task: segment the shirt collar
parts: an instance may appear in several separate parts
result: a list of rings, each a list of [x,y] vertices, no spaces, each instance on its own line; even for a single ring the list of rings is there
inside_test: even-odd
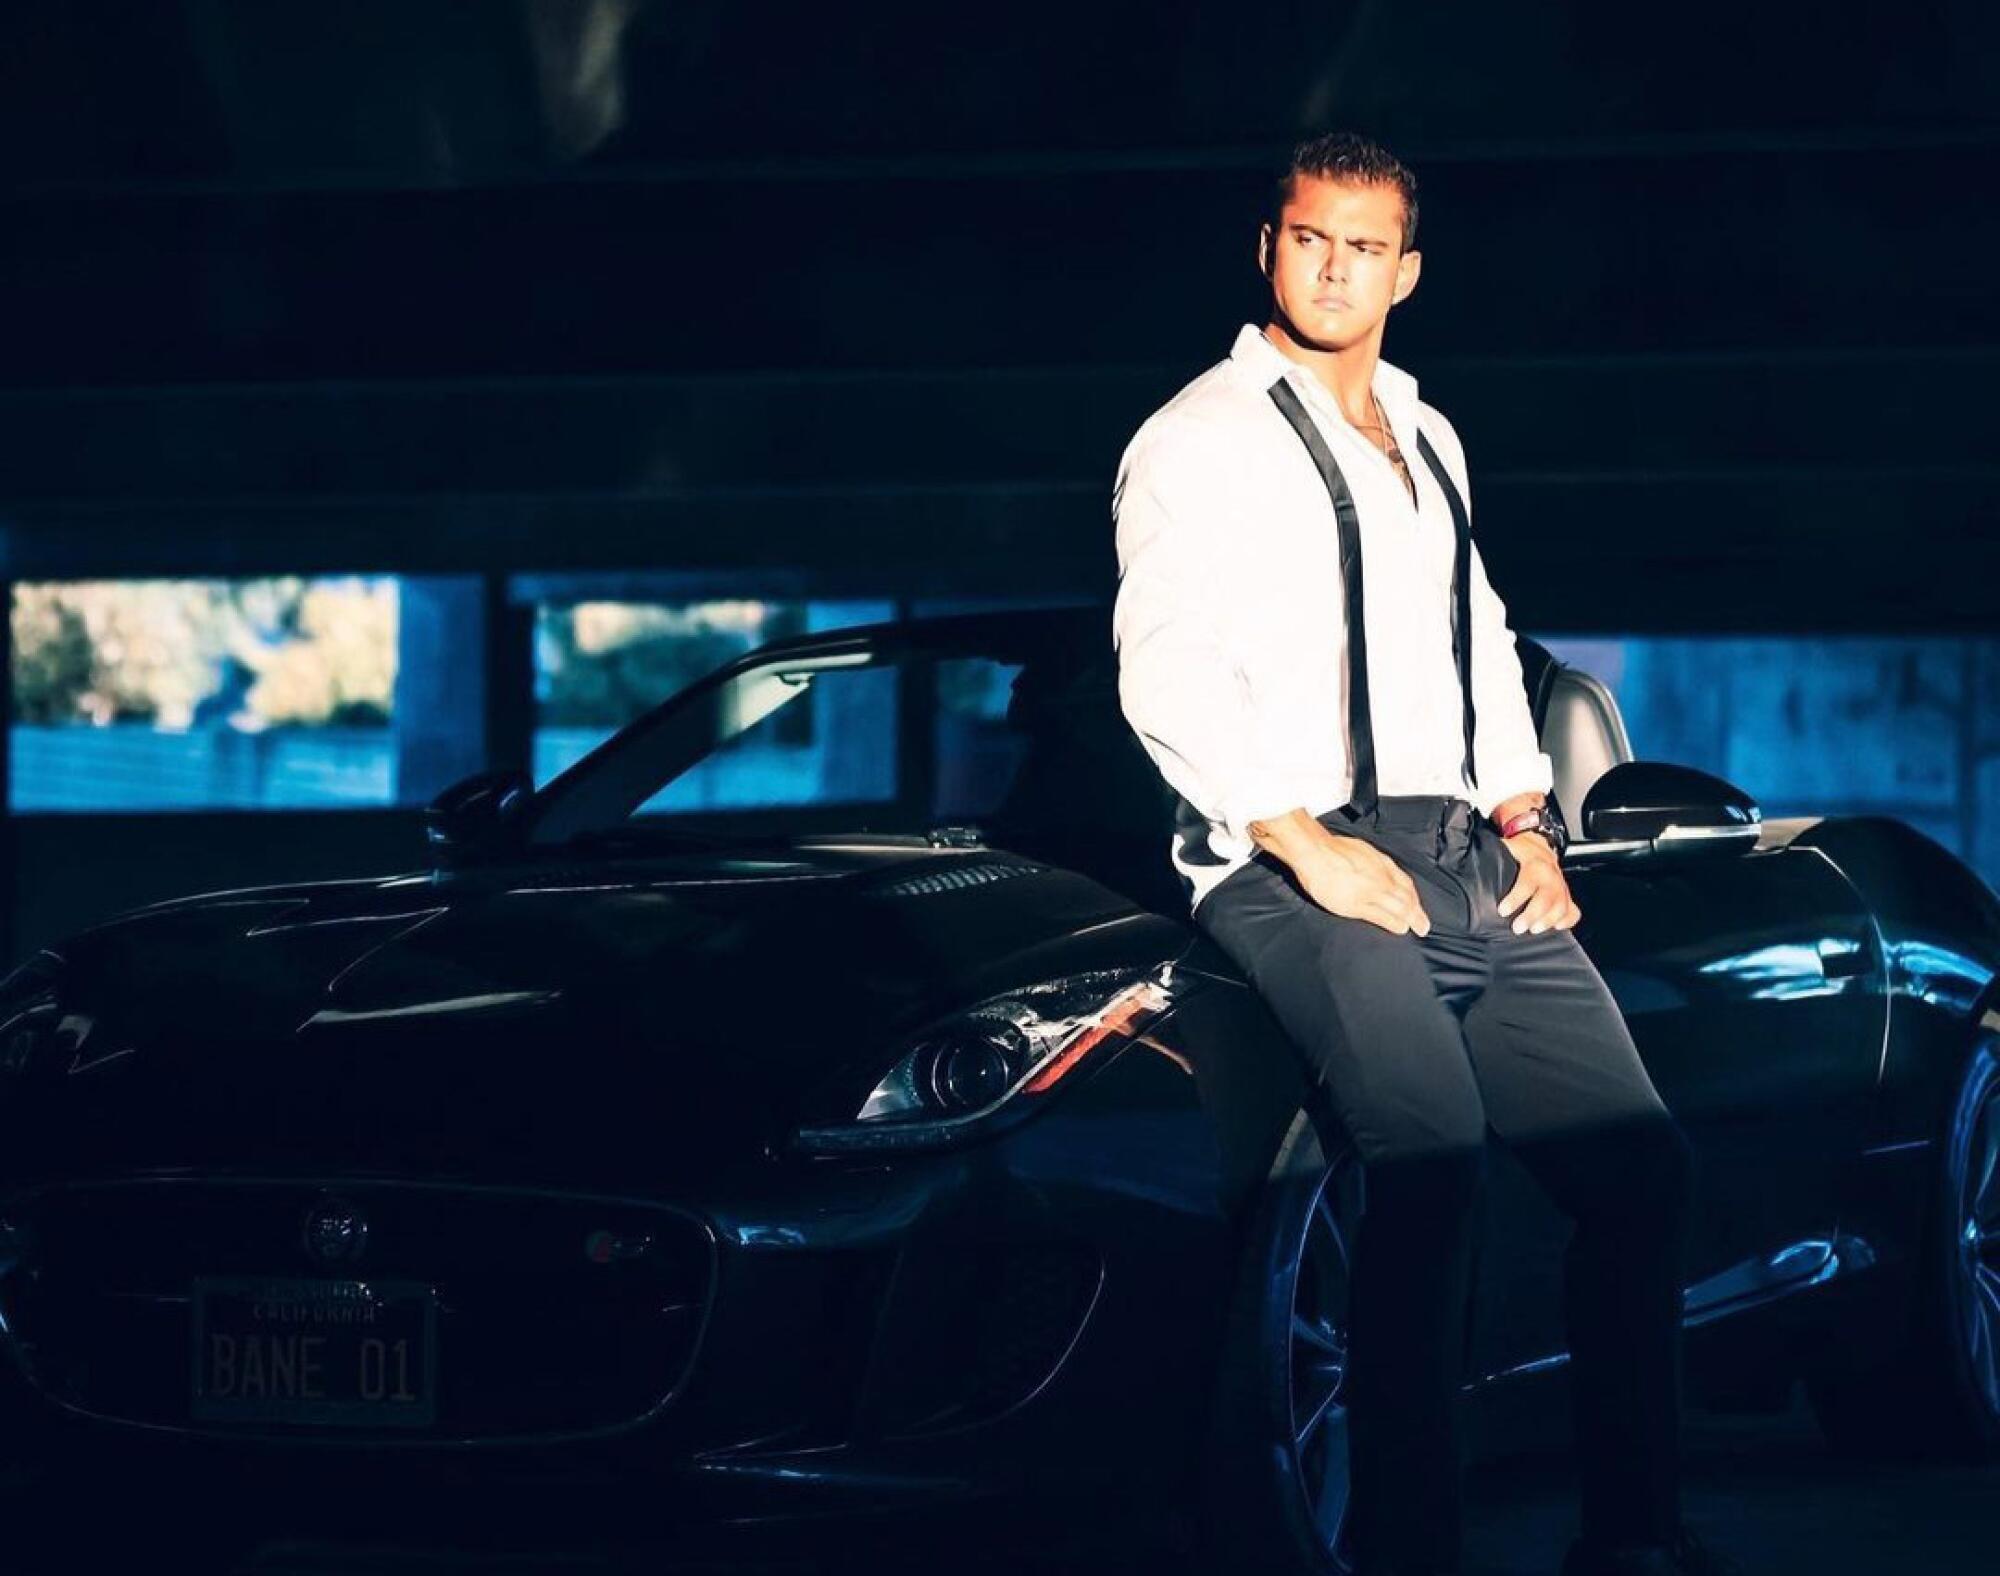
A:
[[[1260,389],[1267,389],[1275,380],[1285,377],[1308,402],[1316,402],[1333,419],[1345,422],[1332,395],[1309,370],[1277,349],[1256,324],[1244,323],[1231,348],[1230,359],[1234,366]],[[1417,432],[1418,381],[1412,374],[1379,357],[1372,381],[1373,391],[1381,401],[1392,425],[1407,433]]]

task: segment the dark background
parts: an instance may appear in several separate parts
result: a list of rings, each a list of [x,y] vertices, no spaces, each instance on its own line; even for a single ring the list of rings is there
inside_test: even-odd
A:
[[[1834,638],[1873,637],[1867,714],[1801,723],[1827,758],[1902,748],[1911,686],[1881,654],[1914,640],[1963,679],[1943,700],[1953,798],[1935,813],[1971,857],[2000,824],[1980,752],[2000,742],[1993,379],[2000,18],[1969,0],[1878,7],[1141,3],[818,7],[627,0],[63,1],[0,10],[0,576],[13,581],[354,571],[450,577],[435,637],[450,659],[406,705],[457,719],[477,760],[526,760],[533,693],[523,574],[679,572],[725,594],[921,598],[1109,595],[1109,481],[1131,428],[1264,309],[1251,249],[1272,163],[1299,134],[1346,125],[1383,138],[1420,173],[1425,276],[1386,343],[1466,439],[1482,549],[1518,628],[1550,636],[1775,636],[1822,669]],[[316,813],[10,814],[4,828],[7,944],[31,945],[104,908],[195,887],[415,864],[412,809]]]

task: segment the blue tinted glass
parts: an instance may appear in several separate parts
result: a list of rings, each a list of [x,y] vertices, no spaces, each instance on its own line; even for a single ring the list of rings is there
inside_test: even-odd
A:
[[[1767,816],[1881,814],[1904,820],[1959,854],[1992,883],[2000,884],[2000,640],[1984,638],[1879,637],[1564,637],[1541,641],[1556,657],[1598,675],[1613,691],[1638,758],[1680,762],[1713,773],[1751,793]]]
[[[793,699],[728,740],[640,807],[638,814],[888,803],[897,789],[898,674],[892,666],[821,670]]]
[[[390,577],[275,577],[249,580],[143,580],[17,583],[11,599],[10,806],[17,811],[127,811],[365,806],[420,801],[479,764],[482,713],[476,692],[462,706],[437,682],[441,652],[464,669],[463,615],[478,617],[477,593],[454,600],[455,581],[404,582]],[[427,684],[421,705],[407,705],[405,690]],[[420,610],[404,634],[405,602]]]
[[[698,600],[640,600],[623,595],[559,600],[560,581],[546,578],[532,587],[549,598],[536,603],[534,778],[543,784],[622,727],[705,675],[776,638],[888,620],[895,615],[892,602],[709,597]],[[894,682],[870,673],[856,690],[820,688],[800,707],[784,707],[749,732],[735,748],[721,752],[712,770],[688,774],[646,809],[716,808],[825,802],[798,796],[810,780],[825,793],[862,780],[848,751],[868,743],[857,731],[851,745],[836,742],[827,731],[842,703],[879,710],[885,703],[891,731],[880,769],[894,775]],[[814,744],[801,745],[801,729],[814,730]]]
[[[1003,802],[1025,749],[1025,739],[1006,725],[1007,707],[1020,666],[978,658],[940,660],[935,666],[937,705],[935,723],[935,817],[947,820],[979,818],[990,815]]]

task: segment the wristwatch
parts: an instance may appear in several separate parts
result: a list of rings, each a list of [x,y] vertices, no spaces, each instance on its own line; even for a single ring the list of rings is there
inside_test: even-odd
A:
[[[1562,857],[1569,840],[1568,830],[1555,799],[1551,794],[1543,806],[1530,808],[1509,818],[1500,828],[1503,839],[1528,831],[1538,832],[1550,843],[1558,859]]]

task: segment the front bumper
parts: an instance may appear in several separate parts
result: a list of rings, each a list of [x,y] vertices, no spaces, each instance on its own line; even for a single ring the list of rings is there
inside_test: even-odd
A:
[[[0,1286],[17,1360],[9,1384],[14,1433],[52,1459],[132,1453],[206,1482],[254,1478],[276,1495],[311,1491],[330,1474],[433,1486],[514,1484],[549,1493],[643,1488],[643,1516],[682,1525],[810,1522],[825,1517],[900,1517],[1003,1497],[1016,1505],[1124,1495],[1170,1499],[1195,1459],[1235,1256],[1215,1144],[1186,1066],[1163,1031],[1152,1046],[1124,1046],[1038,1118],[982,1146],[890,1161],[783,1159],[748,1169],[697,1199],[654,1200],[480,1189],[486,1235],[456,1250],[503,1300],[511,1287],[528,1307],[553,1308],[548,1289],[633,1265],[584,1263],[585,1216],[626,1209],[604,1229],[643,1235],[645,1218],[677,1222],[686,1238],[595,1339],[643,1347],[639,1363],[605,1352],[592,1372],[654,1375],[614,1405],[578,1406],[549,1426],[549,1350],[523,1338],[515,1374],[489,1350],[483,1373],[423,1434],[198,1424],[187,1414],[187,1336],[166,1303],[143,1404],[88,1391],[60,1370],[49,1283],[59,1265],[78,1277],[82,1245],[56,1246],[45,1192],[16,1193],[5,1205],[35,1246]],[[404,1184],[352,1178],[117,1179],[116,1188],[209,1197],[225,1186],[262,1200],[273,1232],[322,1191],[390,1205]],[[687,1273],[699,1268],[699,1318],[647,1326],[631,1309],[689,1305]],[[161,1288],[202,1269],[169,1245],[146,1261]],[[507,1204],[543,1214],[544,1228],[506,1238]],[[543,1426],[522,1427],[509,1396],[540,1396]],[[440,1385],[454,1370],[453,1326],[441,1319]],[[568,1241],[576,1261],[553,1269],[535,1255]],[[470,1191],[428,1182],[415,1192],[451,1201]],[[461,1281],[439,1280],[447,1306],[465,1302]],[[237,1254],[275,1253],[242,1235],[229,1244]],[[504,1329],[533,1335],[534,1319],[512,1319]],[[21,1275],[40,1273],[40,1309]],[[436,1274],[437,1256],[410,1247]]]

